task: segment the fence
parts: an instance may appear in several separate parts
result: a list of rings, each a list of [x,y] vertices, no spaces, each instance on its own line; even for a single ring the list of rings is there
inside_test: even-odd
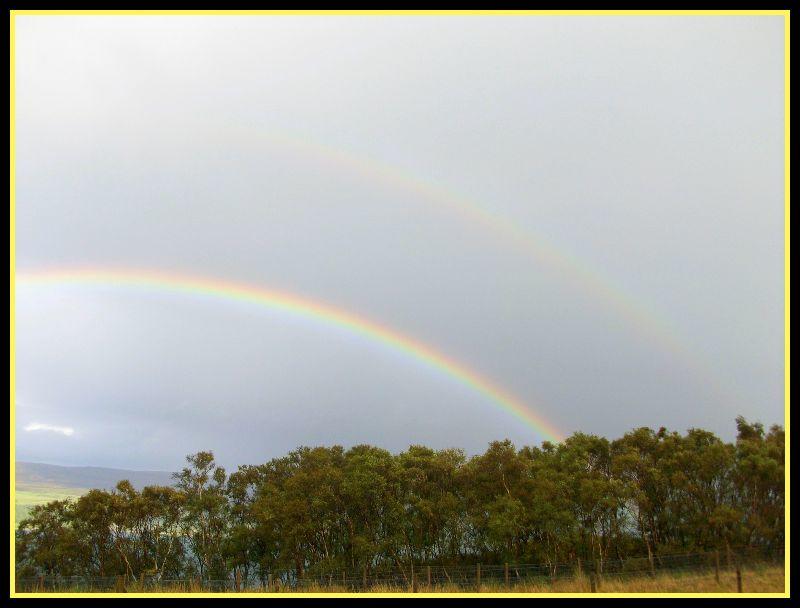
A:
[[[478,591],[485,589],[500,591],[533,586],[544,589],[569,581],[581,581],[588,591],[601,591],[605,581],[623,581],[641,577],[654,577],[660,575],[687,576],[715,576],[717,583],[723,575],[736,581],[736,589],[741,592],[743,587],[743,570],[783,563],[783,552],[773,553],[748,548],[735,551],[718,551],[634,557],[630,558],[538,564],[521,564],[517,563],[461,565],[452,567],[433,564],[410,564],[404,568],[384,569],[338,570],[297,577],[293,571],[270,572],[264,579],[244,579],[239,575],[226,579],[204,579],[198,578],[168,579],[149,577],[135,580],[122,576],[98,577],[58,577],[42,576],[16,579],[17,592],[123,592],[127,591],[146,592],[168,591],[173,592],[266,592],[323,590],[356,592],[380,589],[412,592],[446,590]]]

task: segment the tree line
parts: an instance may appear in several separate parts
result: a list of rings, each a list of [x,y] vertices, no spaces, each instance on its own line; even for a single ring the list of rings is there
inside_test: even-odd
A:
[[[35,506],[18,527],[16,545],[17,576],[154,577],[160,579],[265,580],[273,575],[300,577],[330,572],[352,571],[409,570],[413,564],[451,567],[502,562],[556,564],[580,559],[602,565],[602,561],[689,551],[703,551],[745,547],[782,552],[784,544],[784,429],[776,425],[768,430],[739,416],[737,440],[728,444],[706,430],[692,429],[684,434],[639,427],[614,441],[578,432],[560,443],[518,449],[508,440],[491,443],[485,453],[468,458],[461,449],[436,450],[416,445],[397,455],[371,445],[302,448],[258,466],[245,465],[229,475],[209,451],[190,455],[171,487],[151,486],[138,491],[127,481],[120,481],[113,492],[95,489],[80,497]]]

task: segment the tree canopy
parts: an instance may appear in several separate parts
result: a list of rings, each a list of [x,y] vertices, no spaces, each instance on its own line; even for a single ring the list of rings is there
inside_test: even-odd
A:
[[[208,451],[190,455],[171,487],[150,486],[138,491],[124,479],[113,491],[93,490],[80,497],[36,506],[17,528],[17,576],[60,575],[227,579],[233,576],[265,580],[270,574],[289,573],[293,576],[349,570],[410,569],[412,564],[452,566],[480,563],[560,563],[580,559],[596,562],[635,556],[741,547],[782,550],[784,542],[784,432],[781,426],[764,427],[739,417],[736,442],[730,444],[699,428],[683,434],[640,427],[613,441],[579,432],[560,443],[518,449],[508,440],[491,443],[485,453],[468,458],[462,450],[413,446],[398,455],[370,445],[301,448],[260,465],[245,465],[229,475]]]

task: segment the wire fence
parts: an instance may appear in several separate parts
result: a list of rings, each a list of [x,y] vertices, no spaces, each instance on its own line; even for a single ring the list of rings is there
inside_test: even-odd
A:
[[[669,575],[682,578],[715,576],[718,583],[721,576],[735,575],[737,590],[742,591],[743,572],[774,565],[783,565],[783,552],[772,552],[751,548],[734,550],[645,556],[616,559],[529,564],[519,563],[458,565],[453,567],[437,564],[409,564],[405,567],[338,570],[298,576],[295,571],[277,571],[268,573],[263,577],[242,577],[240,572],[225,579],[191,578],[128,577],[124,576],[84,577],[43,576],[19,578],[15,581],[17,592],[266,592],[324,590],[354,592],[368,592],[375,589],[414,592],[434,591],[444,589],[470,591],[490,590],[497,591],[536,587],[544,590],[562,583],[579,581],[590,591],[601,591],[603,584],[611,581],[620,582],[637,578]]]

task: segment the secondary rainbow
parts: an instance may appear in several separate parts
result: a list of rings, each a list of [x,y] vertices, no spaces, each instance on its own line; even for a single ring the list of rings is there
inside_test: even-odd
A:
[[[543,235],[508,218],[489,210],[478,202],[449,188],[443,187],[402,169],[353,152],[344,148],[332,146],[305,136],[255,129],[242,129],[229,124],[224,131],[217,134],[223,146],[229,137],[241,143],[269,142],[279,148],[292,150],[309,159],[339,167],[373,182],[404,190],[447,209],[491,231],[507,243],[542,263],[562,280],[571,281],[576,287],[619,314],[631,329],[669,353],[689,371],[703,387],[721,403],[739,403],[738,395],[719,376],[712,364],[704,358],[685,336],[681,336],[676,326],[661,315],[657,315],[635,297],[616,285],[614,281],[562,247],[558,247]]]
[[[292,293],[265,289],[255,285],[231,282],[215,278],[173,274],[149,270],[116,269],[112,270],[80,269],[64,269],[16,274],[16,283],[20,285],[93,285],[127,287],[209,297],[223,300],[245,302],[343,329],[400,352],[483,395],[491,403],[517,417],[545,439],[557,442],[562,440],[563,434],[541,416],[519,399],[463,364],[443,354],[432,347],[383,325],[360,316]]]

